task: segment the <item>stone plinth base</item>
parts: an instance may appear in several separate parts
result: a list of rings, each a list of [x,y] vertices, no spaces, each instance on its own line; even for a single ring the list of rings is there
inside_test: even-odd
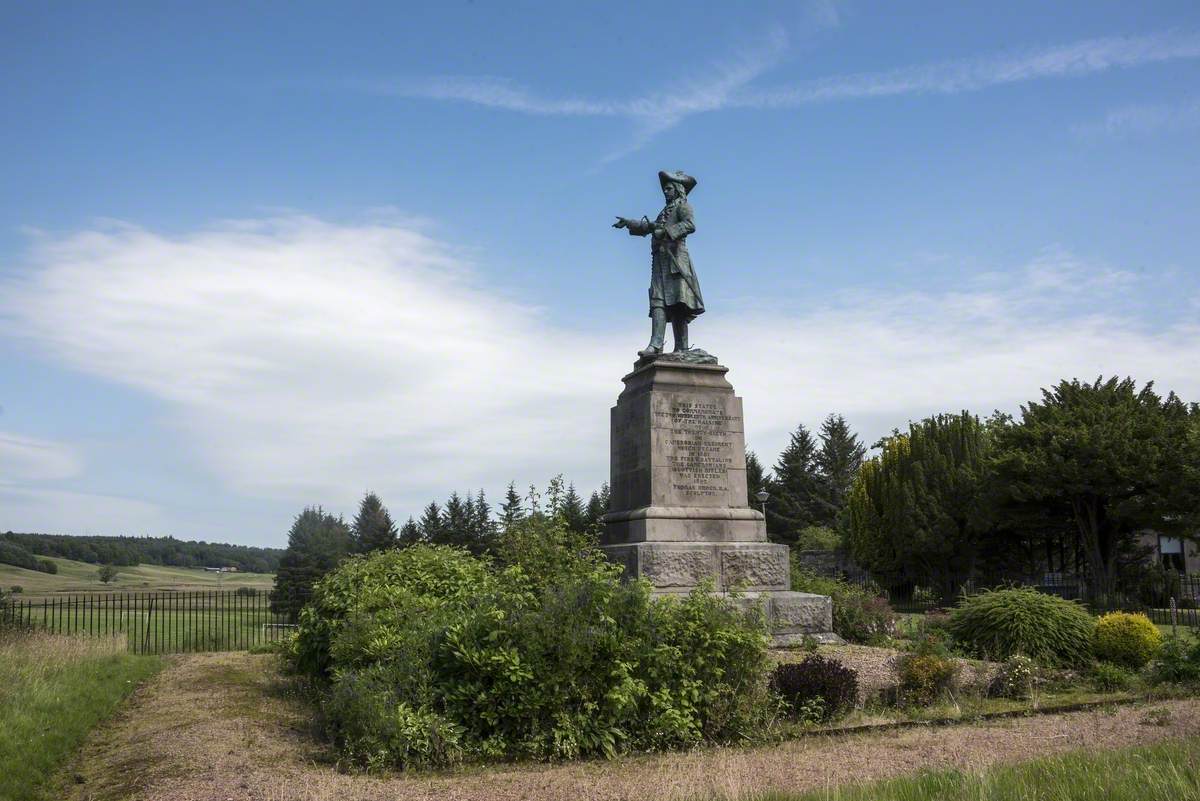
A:
[[[727,369],[705,354],[703,359],[668,358],[642,359],[624,379],[625,388],[611,412],[611,499],[600,544],[610,560],[622,566],[626,577],[648,581],[656,594],[677,594],[710,584],[717,593],[739,592],[735,602],[744,605],[761,600],[777,646],[799,645],[807,635],[821,642],[839,641],[832,633],[832,606],[829,597],[790,592],[788,546],[768,542],[763,514],[748,506],[742,402],[726,378]]]
[[[792,591],[764,593],[747,593],[731,599],[739,605],[748,608],[761,601],[771,635],[773,647],[788,647],[802,645],[807,637],[821,644],[840,644],[844,641],[832,631],[832,600],[827,596]]]

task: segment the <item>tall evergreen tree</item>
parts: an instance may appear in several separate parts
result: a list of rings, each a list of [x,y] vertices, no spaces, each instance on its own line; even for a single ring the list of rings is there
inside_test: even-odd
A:
[[[579,533],[584,533],[587,529],[586,512],[581,498],[577,492],[574,484],[570,483],[563,497],[560,512],[560,517],[569,530]]]
[[[397,538],[399,547],[406,547],[420,543],[422,540],[422,532],[420,527],[414,519],[410,516],[406,522],[401,528]]]
[[[808,429],[801,423],[791,435],[789,444],[781,454],[775,466],[767,487],[771,497],[767,509],[767,530],[775,541],[793,545],[802,530],[819,522],[824,508],[821,498],[822,484],[816,462],[817,444]]]
[[[522,498],[515,488],[515,482],[510,482],[506,492],[505,499],[500,509],[500,527],[505,530],[526,517]]]
[[[357,552],[364,553],[395,547],[398,533],[395,524],[378,496],[372,492],[368,492],[361,501],[359,510],[354,520],[352,530]]]
[[[490,553],[494,546],[496,535],[496,525],[492,518],[491,508],[487,500],[483,489],[481,487],[472,503],[472,539],[474,543],[471,547],[472,552],[478,554]]]
[[[848,545],[855,561],[892,586],[915,583],[936,587],[944,602],[953,602],[961,585],[974,575],[978,561],[994,529],[990,506],[987,502],[990,439],[988,427],[970,413],[939,415],[910,425],[908,433],[885,439],[880,456],[865,463],[850,493]]]
[[[472,528],[471,514],[472,510],[469,498],[465,500],[454,491],[444,506],[442,515],[444,543],[462,547],[470,547]]]
[[[761,503],[756,496],[766,487],[766,478],[763,466],[753,451],[747,450],[746,455],[747,501],[749,506],[755,509],[761,509]]]
[[[589,499],[585,513],[588,529],[599,534],[603,526],[603,517],[608,511],[610,496],[610,489],[608,483],[604,482],[599,490],[592,493]]]
[[[820,447],[815,457],[815,464],[822,486],[820,498],[823,508],[819,525],[838,530],[843,530],[846,524],[846,505],[851,486],[861,467],[866,451],[856,435],[851,430],[843,415],[830,414],[823,423],[818,433]]]
[[[418,524],[421,540],[433,544],[444,544],[446,540],[442,509],[436,502],[431,502],[424,510]]]
[[[294,620],[311,595],[314,584],[353,551],[354,543],[350,529],[341,518],[325,513],[321,506],[305,508],[293,523],[288,536],[288,546],[280,562],[271,596],[271,611]]]

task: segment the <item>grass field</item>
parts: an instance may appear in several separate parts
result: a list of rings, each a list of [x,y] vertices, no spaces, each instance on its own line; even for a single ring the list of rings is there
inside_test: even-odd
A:
[[[99,565],[58,558],[50,558],[59,568],[58,574],[49,574],[0,563],[0,588],[7,590],[14,586],[21,586],[23,597],[39,597],[61,593],[173,590],[232,590],[243,586],[263,590],[270,590],[275,575],[243,573],[221,574],[207,572],[202,569],[145,565],[119,567],[116,579],[107,585],[100,582],[98,576]]]
[[[776,793],[755,796],[745,801],[1037,801],[1041,799],[1057,801],[1192,801],[1200,798],[1200,738],[1194,737],[1150,746],[1095,753],[1079,752],[971,773],[956,771],[931,772],[857,787],[836,788],[800,794]]]
[[[66,637],[34,633],[0,634],[0,801],[30,801],[46,797],[45,783],[74,753],[94,725],[110,716],[119,704],[139,683],[160,669],[160,658],[128,654],[122,640]]]

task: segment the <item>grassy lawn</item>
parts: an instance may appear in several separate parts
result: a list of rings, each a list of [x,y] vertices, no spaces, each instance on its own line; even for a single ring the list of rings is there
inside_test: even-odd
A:
[[[977,773],[954,771],[929,772],[872,784],[797,794],[771,793],[752,797],[754,801],[1040,801],[1092,801],[1099,798],[1108,801],[1181,801],[1200,798],[1200,738],[1193,737],[1144,747],[1098,752],[1079,752],[1008,766],[996,767]]]
[[[34,633],[22,634],[0,634],[0,801],[29,801],[43,797],[45,781],[75,752],[90,729],[113,713],[121,701],[142,681],[156,672],[162,664],[159,658],[128,654],[123,641],[101,638],[75,638]]]
[[[6,590],[15,585],[23,588],[22,597],[37,597],[62,593],[88,593],[166,590],[234,590],[243,586],[263,590],[271,590],[275,574],[234,573],[230,574],[217,574],[198,568],[191,568],[144,565],[117,568],[118,574],[115,580],[107,585],[100,582],[97,576],[99,565],[58,558],[50,558],[59,568],[58,574],[49,574],[0,563],[0,586]]]

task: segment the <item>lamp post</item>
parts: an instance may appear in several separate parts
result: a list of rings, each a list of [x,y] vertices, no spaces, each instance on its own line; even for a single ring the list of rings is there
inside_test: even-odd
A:
[[[756,495],[756,499],[762,504],[762,511],[765,521],[766,515],[766,503],[770,497],[769,493],[764,490],[760,490]]]

